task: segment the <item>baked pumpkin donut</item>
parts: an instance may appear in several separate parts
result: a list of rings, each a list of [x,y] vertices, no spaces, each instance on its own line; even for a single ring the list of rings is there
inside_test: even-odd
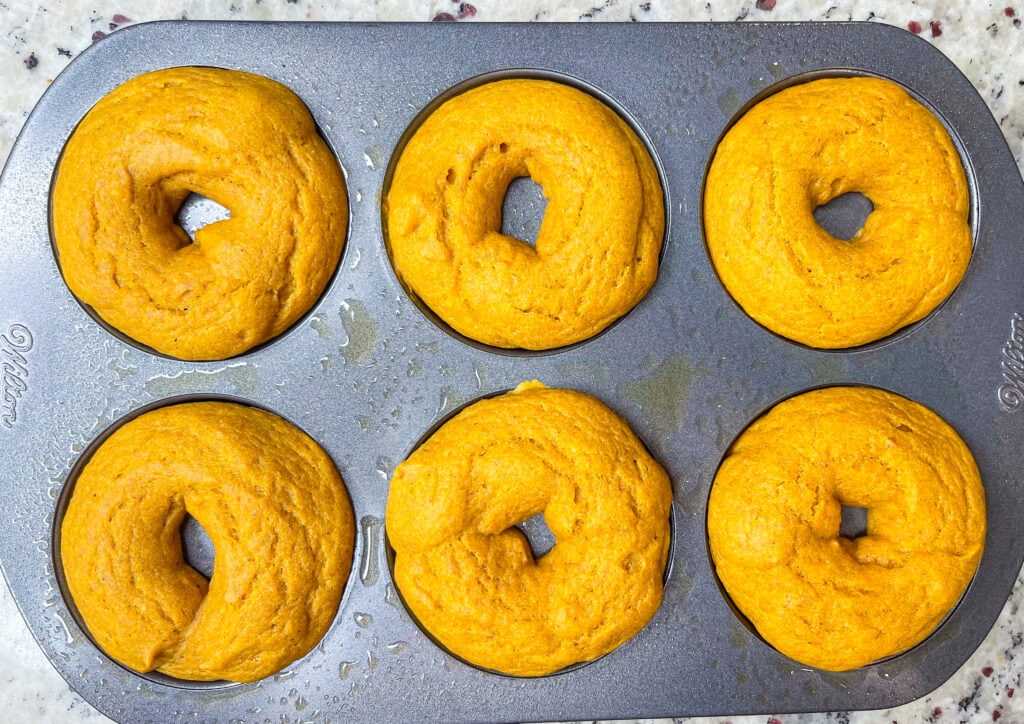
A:
[[[536,382],[520,384],[512,393],[476,402],[446,423],[394,470],[386,511],[386,529],[395,553],[394,578],[405,602],[422,626],[452,653],[480,667],[519,676],[539,676],[604,655],[637,633],[659,609],[670,538],[669,511],[673,494],[667,475],[623,420],[595,398],[571,390],[549,389]],[[515,525],[541,512],[556,541],[552,550],[535,560],[528,542]]]
[[[332,623],[351,568],[354,540],[353,514],[343,482],[330,458],[314,441],[291,424],[268,412],[232,403],[196,402],[161,407],[120,426],[96,451],[79,475],[61,525],[60,555],[68,590],[93,639],[111,657],[139,673],[156,670],[179,679],[253,681],[273,674],[313,649]],[[203,526],[215,549],[215,568],[210,582],[184,561],[179,529],[187,512]]]
[[[348,212],[344,177],[303,102],[288,88],[267,78],[238,71],[198,67],[179,67],[148,73],[127,81],[99,101],[75,129],[59,163],[52,198],[52,227],[61,270],[70,290],[109,324],[135,340],[165,354],[182,359],[209,360],[235,356],[282,333],[316,302],[335,270],[345,239]],[[197,230],[194,244],[174,217],[191,192],[208,198],[227,208],[232,216]]]
[[[663,196],[656,168],[642,141],[615,112],[587,93],[554,81],[514,79],[487,83],[453,97],[429,115],[402,150],[387,195],[387,233],[395,272],[431,310],[461,334],[489,345],[508,348],[549,349],[587,339],[611,324],[643,298],[655,281],[664,230]],[[504,196],[512,179],[529,176],[542,187],[548,205],[534,246],[500,232]]]
[[[754,106],[731,127],[717,147],[707,175],[704,196],[704,227],[711,260],[725,288],[751,317],[778,334],[813,347],[838,349],[872,342],[928,315],[955,289],[966,270],[972,251],[968,192],[961,160],[946,130],[933,114],[891,81],[867,77],[821,79],[781,90]],[[849,191],[868,196],[874,208],[857,234],[849,242],[833,237],[814,221],[814,209]]]
[[[786,400],[755,421],[733,444],[716,474],[709,500],[707,520],[710,549],[717,573],[732,601],[770,645],[803,664],[829,670],[849,670],[904,651],[925,639],[955,605],[973,577],[983,551],[986,528],[984,490],[972,455],[955,431],[933,412],[898,395],[872,388],[838,387],[812,391]],[[842,505],[867,508],[867,535],[851,539],[840,537]]]

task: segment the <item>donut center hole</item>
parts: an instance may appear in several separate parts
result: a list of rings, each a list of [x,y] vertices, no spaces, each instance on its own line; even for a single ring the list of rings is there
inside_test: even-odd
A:
[[[198,230],[213,223],[230,218],[230,212],[227,208],[208,198],[195,193],[190,193],[180,207],[175,217],[175,221],[186,233],[192,242],[195,243],[195,235]]]
[[[519,239],[534,248],[547,205],[547,201],[543,195],[542,187],[537,184],[529,177],[520,177],[512,180],[505,193],[502,209],[501,234]]]
[[[850,241],[863,227],[867,218],[874,209],[872,202],[865,196],[857,192],[850,192],[841,195],[816,208],[813,213],[816,223],[832,236],[843,241]]]
[[[190,515],[186,514],[180,529],[183,557],[185,562],[208,579],[213,576],[215,554],[213,543],[198,521]]]
[[[840,536],[851,540],[867,535],[867,508],[843,505],[841,511]]]
[[[542,512],[520,523],[516,526],[526,537],[535,559],[539,559],[553,548],[555,541],[554,535],[546,525]]]

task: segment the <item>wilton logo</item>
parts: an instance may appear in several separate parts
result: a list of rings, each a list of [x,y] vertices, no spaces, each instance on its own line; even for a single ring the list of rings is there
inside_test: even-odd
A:
[[[0,382],[2,382],[2,397],[0,397],[0,424],[10,429],[17,420],[17,405],[24,392],[28,389],[26,379],[28,375],[27,358],[23,355],[33,348],[33,339],[29,329],[22,324],[13,324],[6,334],[0,335]]]
[[[1024,401],[1024,317],[1019,313],[1015,313],[1011,322],[1011,336],[1003,347],[1001,365],[1004,382],[998,389],[998,399],[1005,410],[1017,410]]]

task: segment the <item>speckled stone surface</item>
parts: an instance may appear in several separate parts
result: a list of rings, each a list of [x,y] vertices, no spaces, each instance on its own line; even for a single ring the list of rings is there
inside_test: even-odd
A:
[[[713,0],[709,2],[598,0],[524,1],[476,0],[473,4],[449,0],[242,0],[230,4],[208,0],[104,0],[88,3],[71,0],[0,0],[0,160],[5,160],[19,128],[49,83],[76,54],[104,36],[128,24],[159,19],[357,20],[522,21],[728,21],[863,20],[888,23],[920,34],[950,57],[978,89],[997,118],[1019,167],[1024,153],[1024,3],[1018,8],[1003,2],[952,3],[939,0]],[[1024,627],[1019,610],[1024,599],[1024,579],[1019,578],[999,618],[983,645],[948,682],[927,697],[893,710],[864,712],[678,720],[740,724],[814,722],[1024,722]],[[36,646],[5,585],[0,587],[0,721],[37,722],[109,721],[70,690]],[[327,711],[319,719],[333,719]]]

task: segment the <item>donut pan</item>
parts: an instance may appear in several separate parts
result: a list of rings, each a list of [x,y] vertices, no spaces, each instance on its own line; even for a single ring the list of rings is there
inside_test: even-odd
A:
[[[1024,186],[1000,131],[975,89],[940,52],[903,30],[875,24],[382,25],[167,22],[129,27],[95,44],[56,79],[24,126],[0,182],[0,219],[8,240],[0,246],[0,409],[0,561],[14,597],[41,647],[70,685],[97,708],[117,721],[512,720],[600,719],[882,708],[912,700],[940,685],[969,657],[995,621],[1024,559],[1017,532],[1024,515],[1019,456],[1024,444],[1024,258],[1019,252]],[[64,286],[51,246],[47,212],[51,179],[63,145],[88,108],[116,85],[142,72],[178,64],[238,68],[278,79],[304,98],[345,170],[351,206],[350,234],[340,269],[311,314],[274,342],[226,362],[188,363],[153,354],[105,330]],[[354,569],[333,627],[312,653],[279,674],[254,684],[193,684],[128,672],[95,648],[66,602],[54,563],[54,522],[76,465],[111,426],[149,405],[208,397],[229,397],[270,409],[298,424],[330,453],[345,478],[358,522]],[[478,671],[439,649],[407,614],[390,578],[383,520],[390,472],[436,422],[465,403],[531,379],[593,393],[625,417],[669,472],[674,485],[674,540],[663,605],[648,627],[618,650],[588,665],[536,680]],[[469,79],[485,74],[559,76],[607,98],[635,124],[652,148],[663,174],[669,219],[659,278],[651,293],[618,324],[589,342],[544,354],[500,353],[469,344],[441,329],[410,299],[391,269],[383,240],[380,202],[390,157],[416,115],[437,96]],[[959,431],[976,456],[987,489],[989,533],[977,578],[934,635],[902,655],[844,674],[809,669],[775,652],[738,618],[720,591],[708,560],[704,519],[709,487],[725,449],[749,422],[774,402],[814,386],[863,383],[892,390],[935,410]],[[882,342],[845,352],[816,351],[781,339],[750,320],[724,291],[706,257],[700,214],[703,175],[718,137],[744,105],[775,88],[821,75],[870,73],[898,81],[938,113],[958,144],[970,179],[976,248],[965,280],[932,316]],[[535,223],[542,203],[535,190],[518,183],[508,199],[506,222]],[[204,558],[198,538],[189,555]]]

